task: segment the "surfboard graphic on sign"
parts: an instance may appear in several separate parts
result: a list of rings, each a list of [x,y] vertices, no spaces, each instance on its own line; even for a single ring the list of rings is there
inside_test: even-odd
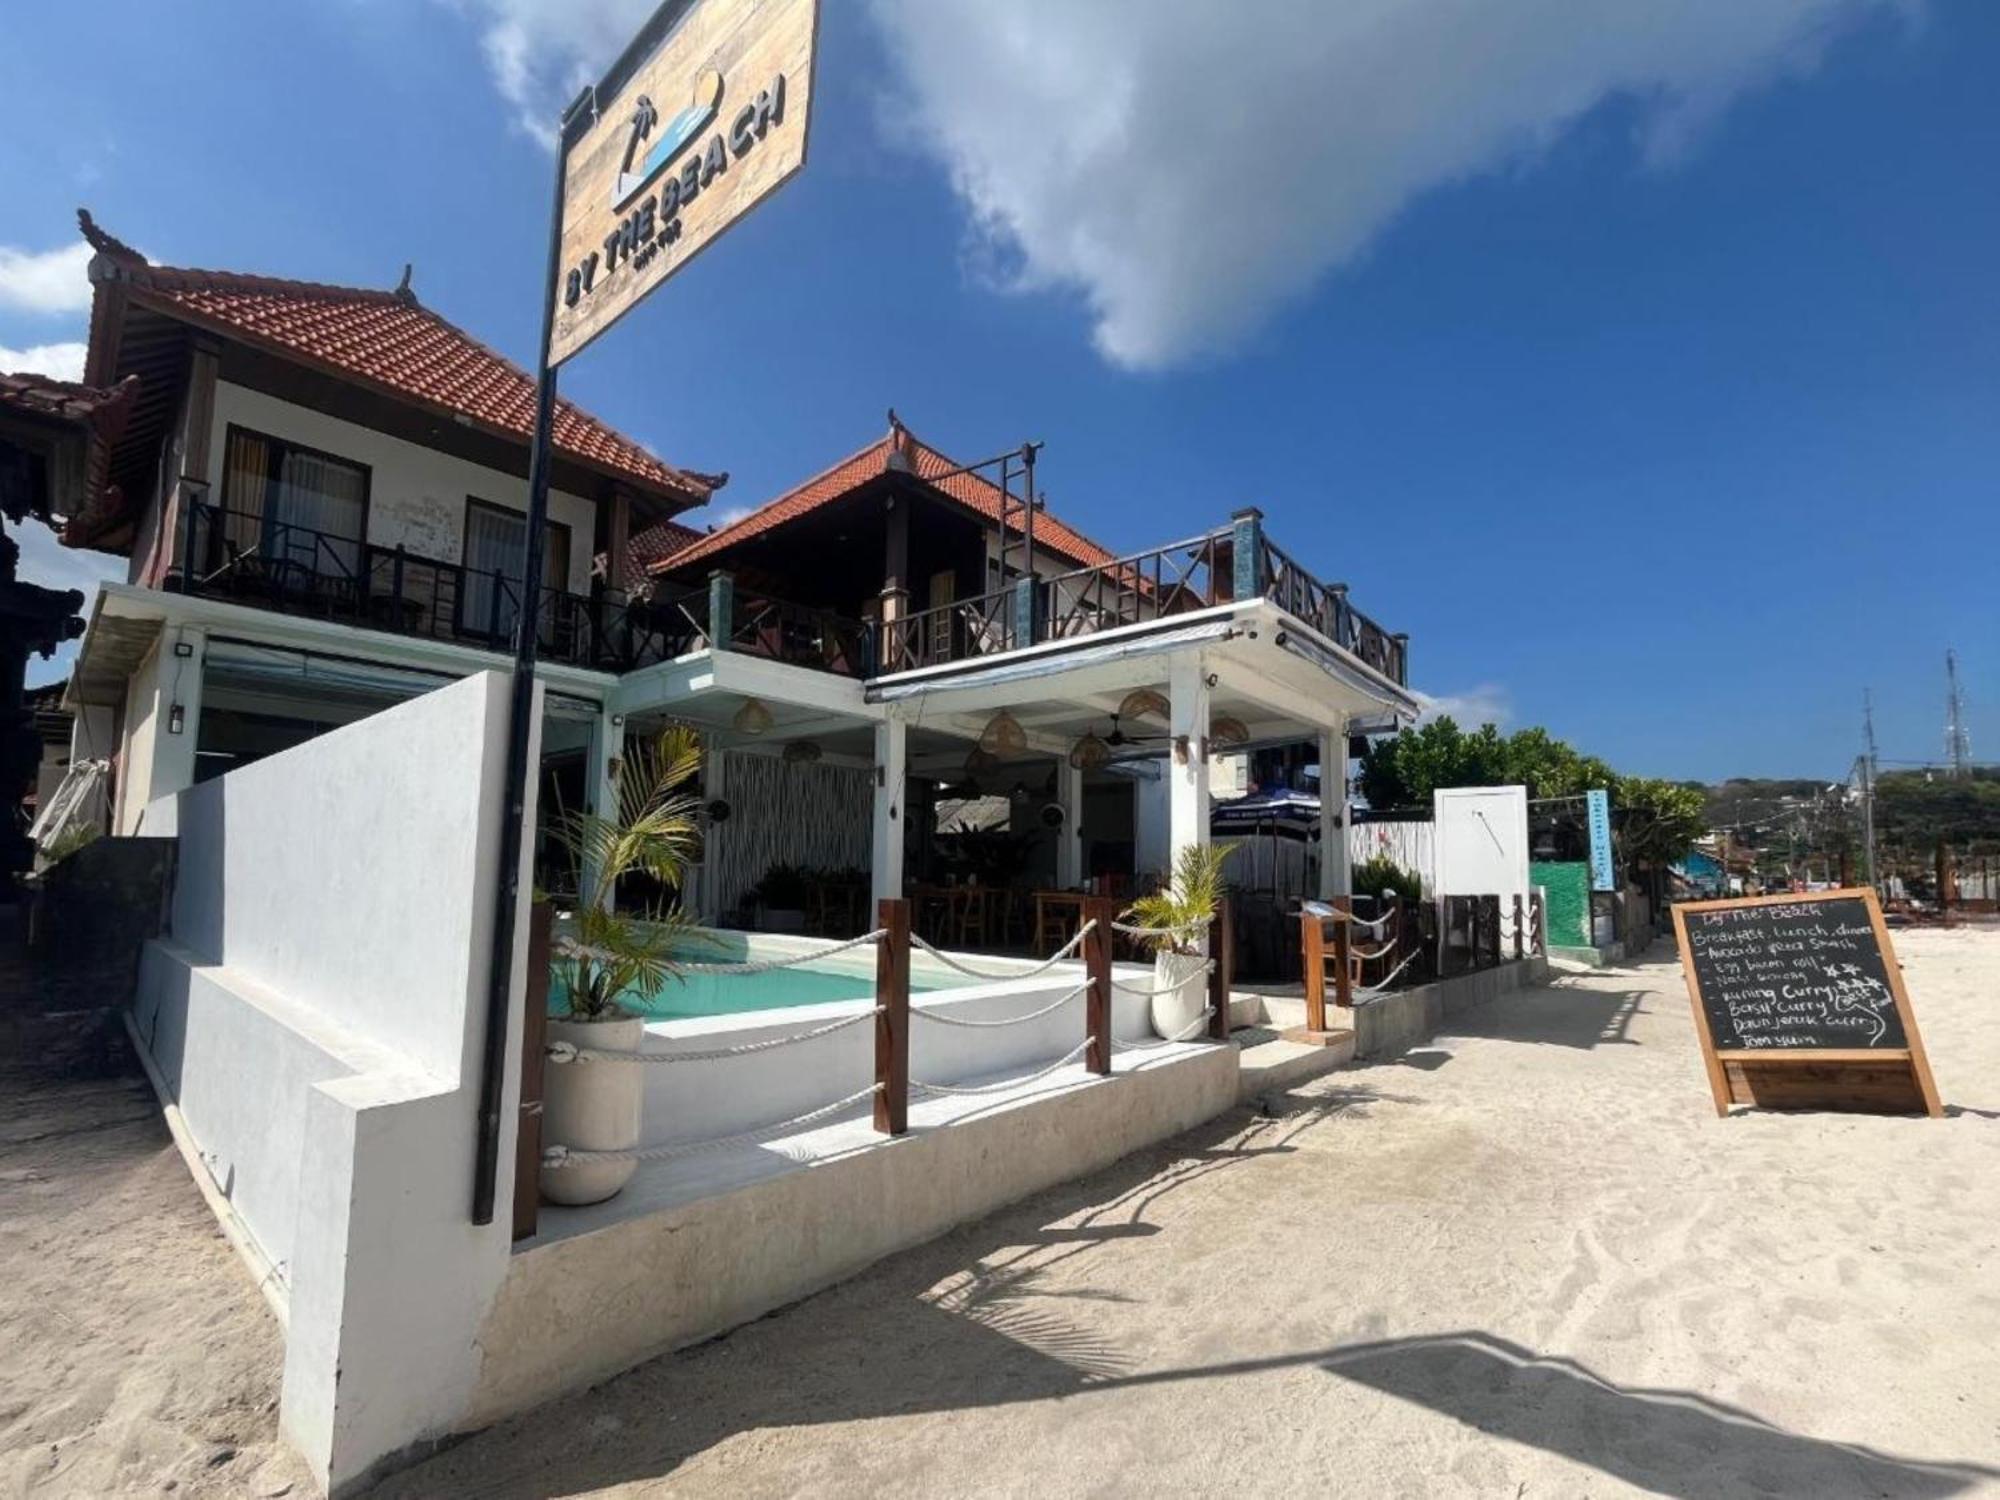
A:
[[[681,155],[716,115],[723,93],[723,78],[720,70],[709,68],[696,78],[688,105],[672,117],[660,132],[660,139],[646,152],[641,169],[634,173],[633,166],[640,149],[658,123],[658,110],[649,96],[641,95],[636,102],[631,134],[614,191],[613,210],[623,210]]]

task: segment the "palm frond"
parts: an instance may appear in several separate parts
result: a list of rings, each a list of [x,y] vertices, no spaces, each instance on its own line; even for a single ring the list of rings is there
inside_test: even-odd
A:
[[[549,826],[576,866],[579,901],[573,937],[552,960],[552,970],[565,981],[572,1015],[596,1017],[610,1012],[625,993],[652,993],[677,973],[672,954],[698,928],[677,905],[623,913],[612,908],[620,877],[642,872],[670,892],[678,889],[699,841],[698,799],[683,789],[700,769],[700,740],[692,729],[674,726],[651,741],[637,741],[615,766],[616,816],[559,807]]]

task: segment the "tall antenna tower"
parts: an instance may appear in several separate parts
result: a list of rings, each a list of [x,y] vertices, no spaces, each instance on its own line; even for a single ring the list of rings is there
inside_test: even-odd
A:
[[[1958,678],[1955,651],[1948,649],[1946,653],[1947,695],[1947,720],[1945,732],[1946,757],[1952,778],[1963,778],[1968,774],[1970,762],[1970,734],[1965,722],[1963,697]]]
[[[1878,889],[1874,804],[1874,794],[1877,765],[1877,751],[1872,712],[1872,691],[1864,688],[1864,753],[1860,760],[1865,874],[1869,886]]]

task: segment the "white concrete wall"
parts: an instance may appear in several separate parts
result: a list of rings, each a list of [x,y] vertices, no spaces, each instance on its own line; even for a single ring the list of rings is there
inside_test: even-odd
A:
[[[470,1224],[476,1113],[508,695],[506,679],[488,672],[424,696],[188,791],[177,799],[180,852],[169,935],[146,950],[134,1018],[157,1075],[240,1228],[275,1270],[289,1313],[281,1426],[325,1484],[350,1489],[382,1458],[455,1428],[477,1379],[476,1330],[507,1269],[514,1131],[502,1133],[497,1222]],[[515,949],[510,1035],[518,1024],[526,943],[525,894]],[[510,1123],[518,1112],[518,1058],[510,1052],[502,1111]]]
[[[472,496],[490,504],[525,512],[528,499],[525,479],[485,467],[228,382],[217,381],[210,455],[211,499],[223,503],[228,427],[233,424],[294,441],[371,468],[367,541],[384,546],[403,545],[412,552],[454,564],[462,559],[467,499]],[[569,591],[588,594],[596,509],[590,500],[552,488],[549,498],[549,519],[570,527]]]
[[[1431,895],[1500,895],[1503,914],[1508,911],[1508,898],[1517,894],[1525,899],[1529,891],[1529,845],[1526,789],[1520,786],[1441,789],[1434,793],[1435,885]]]

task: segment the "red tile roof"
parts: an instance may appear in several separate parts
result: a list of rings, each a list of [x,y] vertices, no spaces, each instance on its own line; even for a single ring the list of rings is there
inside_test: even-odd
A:
[[[705,539],[708,533],[671,521],[658,523],[632,534],[628,539],[625,575],[621,585],[629,591],[637,591],[648,582],[651,565],[674,553],[688,548]]]
[[[394,290],[356,289],[237,273],[156,266],[80,214],[85,236],[98,251],[91,279],[120,283],[136,301],[451,414],[526,443],[532,435],[535,386],[528,373],[419,303],[406,283]],[[671,467],[638,445],[567,401],[559,401],[555,425],[555,446],[569,457],[686,505],[705,502],[722,478]]]
[[[900,448],[916,476],[926,479],[960,468],[956,461],[925,444],[898,422],[887,435],[749,514],[650,566],[655,574],[674,571],[709,558],[741,542],[779,528],[844,497],[891,470],[891,457]],[[1035,517],[1036,545],[1081,567],[1096,567],[1116,560],[1113,554],[1043,509]],[[934,489],[998,526],[1001,522],[1003,501],[999,487],[979,475],[956,474],[933,483]],[[1019,534],[1019,495],[1006,506],[1009,532]]]

